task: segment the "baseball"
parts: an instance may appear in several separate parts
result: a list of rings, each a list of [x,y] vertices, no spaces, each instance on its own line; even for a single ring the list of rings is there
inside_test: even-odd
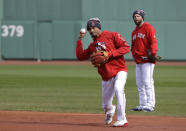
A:
[[[83,27],[80,31],[80,33],[86,33],[86,29],[84,28]]]

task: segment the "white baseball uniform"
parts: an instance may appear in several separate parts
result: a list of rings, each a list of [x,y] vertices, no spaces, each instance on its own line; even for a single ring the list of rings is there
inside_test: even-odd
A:
[[[112,101],[113,101],[114,96],[116,96],[117,102],[117,120],[122,120],[126,119],[125,111],[126,105],[126,100],[125,96],[124,87],[126,82],[127,76],[127,72],[123,71],[120,71],[116,76],[107,81],[102,80],[102,105],[105,111],[108,111],[112,109],[113,107]]]
[[[136,64],[136,83],[138,88],[139,96],[139,105],[143,107],[155,107],[155,96],[154,87],[153,72],[155,64],[151,63],[145,63],[143,64]]]

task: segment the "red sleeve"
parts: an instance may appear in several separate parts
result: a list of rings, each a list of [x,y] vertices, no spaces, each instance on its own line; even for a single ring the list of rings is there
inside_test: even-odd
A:
[[[150,49],[152,53],[152,55],[156,56],[158,50],[158,46],[156,36],[156,30],[151,26],[150,25],[148,32],[148,40],[150,44]]]
[[[131,51],[132,51],[134,47],[133,40],[133,33],[132,31],[131,42]]]
[[[77,42],[76,51],[76,55],[79,61],[80,60],[88,60],[90,56],[90,51],[88,47],[85,51],[83,48],[83,44],[82,40],[78,40]]]
[[[126,41],[124,37],[122,37],[119,33],[115,32],[113,34],[114,38],[114,42],[116,49],[112,50],[112,56],[115,57],[121,56],[130,52],[130,47]]]

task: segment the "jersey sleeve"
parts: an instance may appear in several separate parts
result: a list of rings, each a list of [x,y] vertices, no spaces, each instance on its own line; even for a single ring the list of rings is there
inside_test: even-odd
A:
[[[112,50],[112,56],[115,57],[121,56],[130,52],[130,47],[126,41],[124,37],[122,37],[119,33],[115,32],[113,32],[114,46],[115,44],[116,49]]]
[[[80,60],[88,60],[90,56],[90,49],[88,48],[84,50],[83,48],[83,44],[82,40],[77,40],[76,51],[76,55],[79,61]]]
[[[158,48],[158,45],[156,35],[156,31],[151,25],[148,30],[148,40],[150,44],[150,49],[152,53],[152,55],[156,56]]]
[[[134,47],[133,39],[133,35],[134,33],[132,31],[131,40],[131,51],[133,51]]]

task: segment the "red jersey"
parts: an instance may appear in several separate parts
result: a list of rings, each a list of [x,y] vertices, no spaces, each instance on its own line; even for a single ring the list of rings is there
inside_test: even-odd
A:
[[[128,53],[130,52],[130,48],[128,44],[124,38],[119,34],[116,32],[103,31],[100,35],[101,36],[97,37],[92,43],[91,42],[87,49],[84,50],[82,40],[78,40],[77,43],[76,51],[76,55],[79,60],[88,60],[93,52],[100,51],[107,51],[109,52],[109,56],[111,56],[108,62],[98,67],[98,72],[101,76],[103,80],[108,80],[115,76],[119,71],[123,71],[127,72],[127,67],[125,63],[125,60],[123,55]]]
[[[152,53],[152,55],[156,56],[157,55],[158,45],[157,46],[156,32],[152,25],[151,26],[148,22],[144,22],[142,26],[138,27],[136,27],[134,31],[132,33],[132,45],[131,49],[132,53],[134,59],[137,64],[141,63],[145,63],[149,62],[151,63],[155,63],[155,61],[145,60],[143,58],[148,56],[147,53],[148,48]]]

